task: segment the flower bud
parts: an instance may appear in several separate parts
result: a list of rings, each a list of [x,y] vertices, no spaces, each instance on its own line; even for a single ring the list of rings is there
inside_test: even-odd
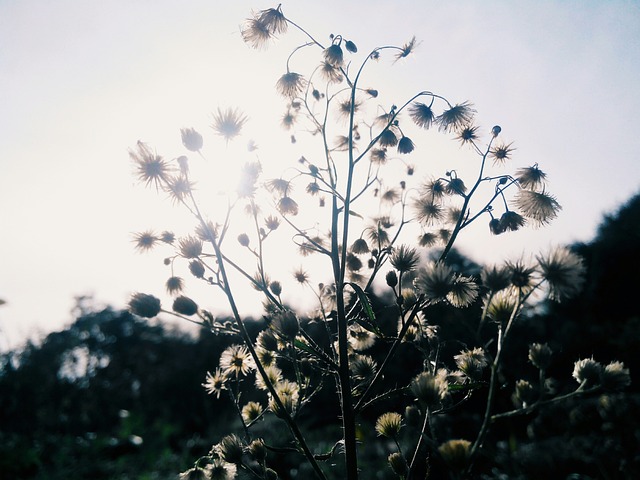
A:
[[[295,339],[299,331],[299,323],[295,313],[288,311],[277,314],[272,321],[272,325],[275,331],[282,337],[291,340]]]
[[[270,291],[271,290],[274,295],[279,296],[282,292],[282,288],[281,283],[277,281],[274,281],[269,284]]]
[[[357,53],[357,46],[352,41],[348,40],[345,42],[345,46],[346,50],[352,53]]]
[[[517,380],[515,388],[515,398],[520,405],[524,408],[534,403],[538,398],[538,394],[534,386],[529,382],[525,380]]]
[[[493,136],[493,137],[497,137],[500,133],[501,131],[501,127],[497,125],[493,127],[491,132]]]
[[[266,458],[267,452],[263,439],[256,439],[249,444],[248,449],[249,453],[257,460],[262,463]]]
[[[463,472],[467,467],[470,455],[471,442],[461,439],[457,439],[453,440],[449,440],[438,447],[438,451],[443,460],[451,470],[458,473]]]
[[[388,456],[388,462],[393,471],[399,476],[403,478],[407,475],[408,469],[406,461],[404,457],[399,452],[395,452]]]
[[[235,434],[231,434],[222,439],[218,446],[219,453],[223,460],[229,463],[236,464],[242,463],[243,447],[241,440]]]
[[[582,359],[574,363],[574,370],[572,376],[581,384],[583,384],[587,387],[593,387],[601,384],[603,373],[603,368],[600,363],[592,359]]]
[[[237,239],[241,246],[246,247],[248,247],[250,242],[250,240],[247,234],[243,233],[239,235],[238,235]]]
[[[390,438],[396,438],[398,435],[402,426],[402,419],[401,415],[395,412],[388,412],[383,414],[378,418],[376,422],[375,429],[378,435]]]
[[[194,260],[189,263],[189,269],[193,276],[197,278],[203,278],[205,273],[205,269],[203,265],[200,261],[196,260]]]
[[[432,375],[428,372],[422,372],[413,379],[410,386],[412,392],[416,397],[418,401],[429,407],[439,404],[442,398],[446,395],[447,389],[447,384],[440,379]]]
[[[421,415],[419,409],[414,405],[410,405],[405,408],[404,417],[405,422],[408,426],[415,427],[420,427]]]
[[[398,278],[396,272],[392,270],[386,274],[385,279],[388,286],[393,288],[394,287],[398,284]]]

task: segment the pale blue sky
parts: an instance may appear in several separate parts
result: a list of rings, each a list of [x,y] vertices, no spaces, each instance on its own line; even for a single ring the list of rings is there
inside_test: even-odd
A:
[[[166,273],[158,257],[134,254],[130,233],[152,227],[160,230],[180,221],[175,209],[134,185],[127,150],[140,138],[171,158],[180,152],[179,128],[192,125],[210,138],[210,114],[219,106],[239,106],[252,117],[246,133],[264,147],[262,156],[275,155],[277,145],[265,127],[280,119],[282,104],[271,88],[283,70],[289,38],[265,52],[250,51],[240,40],[239,25],[250,10],[277,6],[263,1],[28,1],[0,1],[0,297],[9,303],[0,308],[0,349],[68,323],[74,295],[93,294],[97,301],[123,308],[131,291],[161,292]],[[551,227],[491,239],[482,228],[468,233],[460,245],[474,258],[491,261],[554,244],[590,240],[601,217],[639,190],[640,183],[638,119],[640,108],[640,2],[613,1],[499,1],[408,2],[285,1],[284,12],[324,41],[330,33],[341,33],[365,51],[382,44],[401,44],[414,35],[422,42],[415,55],[385,74],[379,88],[398,92],[398,102],[419,90],[432,90],[455,101],[472,100],[485,131],[500,123],[505,137],[517,145],[513,164],[520,167],[538,162],[550,177],[549,189],[565,207]]]

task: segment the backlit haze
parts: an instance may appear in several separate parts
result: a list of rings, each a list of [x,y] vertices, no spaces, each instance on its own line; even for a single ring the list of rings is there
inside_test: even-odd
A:
[[[294,146],[279,125],[285,104],[272,87],[285,69],[286,56],[305,38],[294,29],[264,52],[252,50],[242,43],[239,26],[252,10],[278,6],[264,1],[36,1],[0,1],[0,300],[0,351],[71,323],[75,296],[92,295],[96,304],[124,308],[132,291],[160,295],[168,308],[163,284],[170,272],[162,261],[168,251],[134,252],[133,233],[148,230],[189,233],[194,221],[164,195],[137,184],[128,152],[140,139],[168,159],[187,154],[180,140],[180,128],[193,127],[204,136],[203,158],[188,154],[197,182],[205,202],[205,212],[224,211],[224,197],[217,192],[230,188],[243,162],[259,157],[268,175],[277,176],[304,154],[308,158],[320,154],[306,148],[301,131]],[[331,32],[352,40],[358,45],[357,64],[376,45],[401,45],[415,35],[420,43],[414,54],[395,65],[385,56],[365,77],[364,85],[379,89],[386,108],[424,89],[440,94],[453,102],[472,101],[485,139],[494,124],[502,126],[502,137],[516,146],[511,168],[539,163],[550,179],[548,190],[564,207],[551,226],[492,237],[484,220],[462,233],[457,248],[478,262],[490,263],[560,244],[591,240],[602,217],[637,192],[640,185],[638,118],[640,110],[640,3],[611,1],[408,2],[324,0],[283,2],[283,12],[326,45]],[[416,166],[416,178],[442,174],[449,168],[462,169],[477,157],[447,136],[413,137],[417,149],[408,160]],[[250,118],[240,137],[228,145],[209,128],[216,108],[237,107]],[[188,272],[179,271],[189,281],[187,291],[203,307],[222,313],[223,297],[194,290]],[[259,313],[260,301],[251,292],[242,294],[244,313]],[[291,271],[302,263],[296,260],[275,278],[288,285]],[[297,285],[283,291],[285,302],[301,295]],[[275,257],[280,262],[293,256],[292,246]],[[250,140],[259,146],[254,154],[246,150]]]

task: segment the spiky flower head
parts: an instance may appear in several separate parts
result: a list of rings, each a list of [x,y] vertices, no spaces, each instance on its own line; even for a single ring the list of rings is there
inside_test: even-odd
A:
[[[183,145],[190,151],[197,152],[201,150],[203,146],[203,138],[201,134],[197,132],[194,128],[181,128],[181,137]]]
[[[465,185],[462,179],[455,177],[457,178],[451,178],[445,185],[445,192],[450,195],[459,195],[464,196],[467,190]]]
[[[435,376],[430,373],[425,371],[414,377],[410,385],[410,389],[420,403],[422,403],[428,407],[436,406],[444,399],[448,392],[448,386],[445,380],[439,376]]]
[[[330,63],[326,61],[323,61],[320,66],[319,72],[324,79],[329,83],[340,83],[343,81],[343,77],[339,68]]]
[[[441,262],[431,262],[418,272],[418,276],[414,281],[415,288],[433,302],[441,301],[445,299],[452,289],[455,279],[452,268]]]
[[[535,225],[540,226],[547,224],[552,220],[556,218],[561,207],[555,197],[543,191],[536,191],[520,189],[515,198],[513,203],[525,217],[533,221]]]
[[[604,367],[602,374],[602,386],[607,391],[616,391],[621,390],[629,386],[631,383],[630,373],[628,368],[625,368],[623,363],[618,361],[614,361]]]
[[[446,296],[447,301],[453,306],[458,308],[467,307],[474,302],[478,295],[478,287],[474,280],[468,277],[457,275],[450,288],[450,290]]]
[[[129,156],[133,161],[136,169],[136,173],[138,180],[148,186],[152,184],[158,189],[165,182],[171,172],[171,168],[168,163],[160,156],[152,152],[145,143],[138,140],[136,150],[129,149]]]
[[[439,115],[436,119],[440,131],[447,132],[452,132],[460,130],[470,123],[475,112],[472,108],[472,104],[468,102],[463,102],[463,103],[452,106]]]
[[[417,219],[423,226],[431,226],[439,222],[443,219],[444,211],[443,206],[433,198],[426,196],[420,196],[413,201],[413,208]]]
[[[350,362],[350,370],[355,380],[362,382],[368,382],[372,380],[376,373],[377,369],[377,365],[374,359],[367,355],[356,354]]]
[[[546,370],[551,363],[552,351],[550,347],[546,344],[534,343],[529,346],[528,360],[535,366],[541,370]]]
[[[339,44],[335,43],[331,45],[323,51],[323,55],[325,62],[326,62],[334,67],[338,68],[342,66],[344,62],[344,57],[342,49]]]
[[[524,408],[536,402],[539,397],[539,393],[535,387],[528,381],[520,379],[516,382],[514,395],[517,404],[519,404]]]
[[[132,240],[136,243],[135,247],[137,251],[143,252],[147,251],[153,248],[159,239],[152,231],[146,231],[134,234],[134,239]]]
[[[349,335],[349,343],[352,348],[356,351],[363,351],[368,349],[372,347],[375,343],[376,337],[370,332],[356,323],[350,326],[348,331]]]
[[[398,435],[402,426],[402,417],[399,413],[393,412],[387,412],[378,417],[375,426],[376,431],[379,436],[383,436],[389,438],[396,438]]]
[[[483,370],[488,366],[488,359],[483,349],[479,347],[471,350],[465,350],[453,357],[457,366],[466,376],[472,380],[476,381],[481,379]]]
[[[510,271],[504,266],[499,267],[495,265],[491,266],[492,267],[485,266],[481,273],[481,278],[483,286],[487,288],[492,292],[497,292],[506,288],[510,285]]]
[[[235,377],[246,376],[251,370],[255,369],[255,365],[246,346],[240,345],[231,345],[223,351],[220,357],[220,367],[225,375],[234,375]]]
[[[178,247],[181,255],[185,258],[190,259],[198,258],[202,253],[203,244],[200,239],[189,235],[189,236],[180,239]]]
[[[525,189],[536,190],[544,186],[546,177],[546,175],[543,171],[539,169],[537,164],[529,167],[521,168],[517,170],[515,176],[521,187]]]
[[[242,442],[238,436],[234,434],[231,434],[224,437],[215,448],[216,453],[226,462],[232,464],[238,464],[242,463],[242,458],[244,447]]]
[[[414,143],[413,142],[409,137],[403,136],[402,136],[398,143],[397,148],[398,153],[401,154],[408,154],[414,151],[415,147]]]
[[[507,322],[512,316],[517,303],[515,293],[513,289],[504,289],[491,296],[490,301],[487,307],[487,316],[496,323],[503,324]]]
[[[460,473],[466,470],[470,459],[471,447],[471,442],[463,439],[454,439],[441,444],[438,448],[438,452],[446,465],[453,471],[457,473]]]
[[[396,135],[391,128],[387,128],[380,134],[378,142],[381,147],[392,147],[398,145],[398,140]]]
[[[205,469],[196,466],[196,467],[187,470],[179,474],[179,480],[209,480],[209,472]]]
[[[275,385],[275,389],[278,397],[287,413],[290,415],[294,414],[298,404],[299,394],[299,388],[297,384],[288,380],[284,380]],[[269,407],[274,414],[282,419],[285,415],[278,403],[272,396],[269,401]]]
[[[219,398],[222,391],[226,389],[225,383],[227,379],[227,377],[220,368],[217,368],[214,374],[207,372],[205,381],[202,385],[205,389],[208,394],[217,396],[215,398]]]
[[[214,458],[210,464],[207,468],[208,472],[208,478],[211,480],[232,480],[236,479],[237,469],[236,465],[226,462],[220,458]]]
[[[244,42],[254,49],[266,49],[270,41],[273,37],[273,35],[269,28],[256,16],[253,17],[246,20],[241,29],[241,35]]]
[[[430,105],[418,102],[414,102],[408,109],[410,118],[413,120],[416,125],[420,127],[425,129],[429,129],[432,125],[434,123],[435,117]]]
[[[526,224],[526,219],[516,212],[511,210],[507,210],[500,218],[499,223],[499,228],[502,232],[509,231],[516,231],[522,227]]]
[[[419,257],[415,248],[403,244],[393,250],[390,261],[394,268],[400,272],[409,272],[415,270],[415,269],[419,262]]]
[[[159,299],[152,295],[141,293],[134,293],[128,302],[129,310],[134,314],[144,318],[154,318],[161,310],[161,303]]]
[[[203,264],[198,260],[192,260],[189,264],[189,269],[192,275],[197,278],[203,278],[205,273],[205,268]]]
[[[258,461],[263,463],[267,456],[267,449],[263,440],[261,439],[255,439],[248,445],[247,449],[251,456],[252,456]],[[254,401],[249,403],[255,403]]]
[[[278,211],[283,215],[289,215],[296,216],[299,210],[298,205],[291,197],[285,196],[278,201],[277,206]]]
[[[174,300],[172,308],[176,313],[183,315],[190,316],[195,315],[198,311],[198,306],[195,301],[188,297],[184,296],[179,296]]]
[[[546,281],[549,289],[549,298],[556,301],[560,301],[574,296],[580,292],[585,280],[585,274],[586,268],[581,257],[580,257],[566,248],[562,247],[551,250],[547,255],[541,255],[537,257],[538,263],[542,273],[543,277]]]
[[[299,332],[300,328],[299,322],[297,316],[290,309],[277,314],[273,317],[271,325],[274,330],[281,338],[293,341]]]
[[[601,385],[604,369],[600,363],[591,358],[592,359],[582,359],[574,363],[574,369],[572,375],[578,383],[587,387],[591,387]]]
[[[211,126],[215,133],[223,137],[227,142],[240,134],[242,128],[248,119],[244,114],[237,109],[228,108],[224,111],[218,108],[216,113],[213,114],[213,122]]]
[[[489,152],[494,164],[503,164],[507,161],[511,159],[511,154],[516,148],[512,147],[512,143],[507,144],[502,143],[492,148]]]
[[[414,36],[401,47],[399,52],[395,54],[395,58],[394,63],[403,58],[405,58],[413,52],[417,45],[416,37]]]
[[[269,8],[258,12],[255,17],[265,26],[270,33],[275,34],[282,34],[286,33],[288,26],[287,20],[282,11],[280,5],[276,8]]]
[[[479,127],[471,125],[466,125],[460,129],[456,138],[463,145],[470,143],[478,139],[478,133]]]
[[[184,282],[182,278],[176,276],[172,276],[167,279],[165,285],[168,293],[171,294],[178,293],[183,290],[184,286]]]
[[[375,148],[371,150],[370,155],[370,159],[372,163],[382,165],[386,163],[387,161],[387,152],[386,148]]]
[[[528,291],[533,286],[535,279],[534,275],[535,273],[535,268],[527,265],[523,259],[518,259],[520,260],[506,262],[506,266],[510,273],[510,281],[512,286],[521,291]]]
[[[259,390],[268,391],[268,383],[275,385],[279,384],[282,380],[282,373],[281,369],[274,364],[266,365],[264,367],[265,372],[268,382],[260,375],[256,375],[255,384]]]

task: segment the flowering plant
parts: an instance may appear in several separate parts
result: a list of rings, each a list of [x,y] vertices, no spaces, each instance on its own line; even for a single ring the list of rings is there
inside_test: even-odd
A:
[[[577,361],[573,374],[579,387],[563,396],[551,393],[546,373],[553,356],[547,344],[531,344],[528,357],[539,373],[539,383],[520,380],[513,385],[515,408],[497,413],[495,401],[509,335],[537,291],[558,302],[579,292],[585,267],[579,257],[566,248],[557,248],[531,262],[517,260],[471,272],[451,261],[456,240],[470,224],[486,221],[489,234],[500,235],[526,227],[545,225],[556,217],[561,206],[546,188],[546,175],[537,164],[501,174],[498,170],[508,167],[515,148],[501,139],[501,128],[495,125],[484,139],[475,123],[473,106],[468,102],[453,103],[437,93],[423,90],[400,103],[382,104],[382,93],[363,84],[368,66],[390,55],[395,62],[409,56],[418,45],[415,37],[402,46],[381,46],[361,56],[354,41],[332,34],[327,45],[290,20],[279,7],[256,12],[244,24],[241,37],[253,48],[262,49],[293,27],[303,38],[287,59],[286,70],[275,84],[286,105],[281,125],[296,136],[310,132],[308,147],[318,152],[302,156],[286,176],[262,180],[262,165],[256,158],[245,163],[238,188],[229,196],[227,212],[221,218],[207,219],[196,194],[186,155],[169,162],[141,141],[130,152],[139,181],[165,192],[192,215],[197,225],[192,233],[177,238],[172,232],[141,232],[134,238],[140,251],[163,244],[176,252],[164,261],[173,269],[165,287],[175,298],[171,313],[210,329],[213,333],[233,335],[239,341],[225,350],[204,381],[204,388],[218,399],[228,394],[238,413],[240,431],[224,437],[181,478],[233,478],[241,473],[256,478],[286,478],[289,474],[271,456],[303,456],[299,472],[311,471],[317,478],[368,478],[373,474],[362,466],[379,470],[386,463],[390,477],[423,478],[434,468],[460,479],[474,470],[493,422],[603,388],[618,389],[628,384],[629,372],[618,361],[604,367],[592,359]],[[314,255],[324,267],[316,283],[306,268],[295,269],[292,279],[312,292],[315,305],[305,312],[292,308],[283,283],[271,279],[268,267],[272,239],[285,228],[304,261]],[[423,168],[404,160],[423,146],[417,138],[432,129],[453,137],[475,157],[475,171],[464,175],[453,169],[416,181],[414,174]],[[172,272],[183,262],[194,278],[224,293],[234,322],[221,321],[185,294],[185,280]],[[485,398],[484,414],[476,421],[474,436],[464,439],[438,431],[438,418],[456,412],[478,395]],[[263,298],[265,324],[256,336],[250,333],[234,291],[236,279],[249,283]],[[322,397],[326,410],[335,412],[329,423],[340,427],[334,437],[312,444],[303,426]],[[217,110],[212,130],[229,142],[239,135],[248,118],[237,109]],[[453,339],[460,348],[447,358],[452,340],[440,331],[444,323],[454,321],[459,310],[474,314],[474,326],[465,338]],[[163,311],[159,298],[138,292],[131,297],[130,310],[143,317],[154,317]],[[195,129],[181,130],[183,146],[191,153],[200,153],[205,139]],[[317,65],[306,76],[292,68],[298,56],[315,57]],[[264,422],[284,422],[288,439],[269,438]],[[404,377],[388,378],[391,367],[401,360],[406,366]],[[237,212],[243,206],[253,230],[233,230],[242,223]],[[314,204],[297,196],[301,185]],[[373,417],[370,430],[360,427]],[[309,217],[319,221],[309,228]]]

